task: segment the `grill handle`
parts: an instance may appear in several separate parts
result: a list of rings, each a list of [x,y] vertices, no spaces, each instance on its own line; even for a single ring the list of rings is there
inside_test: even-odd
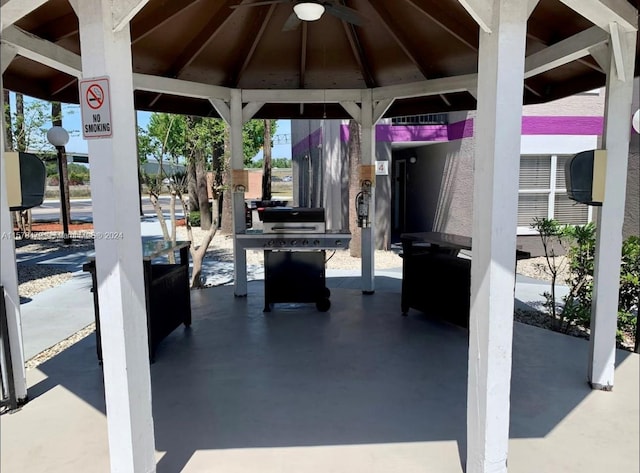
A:
[[[277,225],[279,226],[274,226],[273,225],[272,230],[296,230],[305,231],[303,230],[312,231],[317,231],[317,227],[315,226],[309,226],[301,225],[297,226],[287,225],[286,226],[282,225]]]

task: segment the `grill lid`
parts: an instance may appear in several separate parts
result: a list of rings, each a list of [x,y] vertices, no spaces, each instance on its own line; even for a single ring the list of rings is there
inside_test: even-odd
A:
[[[325,219],[325,208],[311,208],[289,207],[270,207],[264,209],[262,215],[263,222],[268,223],[281,223],[285,222],[308,223],[324,223]]]

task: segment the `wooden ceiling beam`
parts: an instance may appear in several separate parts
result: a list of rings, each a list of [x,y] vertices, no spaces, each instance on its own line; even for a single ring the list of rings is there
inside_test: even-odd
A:
[[[420,72],[425,79],[431,78],[427,71],[408,45],[410,41],[403,29],[394,21],[388,11],[387,11],[376,1],[371,1],[370,4],[382,23],[404,53]],[[447,98],[443,94],[439,94],[440,97],[447,106],[451,105]]]
[[[77,83],[77,78],[70,78],[66,76],[58,76],[51,82],[50,87],[50,93],[53,100],[55,100],[55,97],[63,91],[70,87],[75,85],[77,87],[78,81]]]
[[[305,84],[306,68],[307,55],[308,35],[308,29],[307,22],[302,22],[301,33],[301,40],[300,63],[299,84],[299,88],[304,89]]]
[[[32,33],[44,39],[56,42],[75,35],[79,33],[79,26],[77,16],[72,12],[44,24],[33,30]]]
[[[226,0],[217,10],[213,10],[213,14],[205,23],[205,25],[177,56],[177,60],[167,69],[167,75],[173,77],[178,78],[185,68],[189,66],[207,46],[214,38],[221,28],[230,18],[232,11],[229,7],[235,3],[235,0]]]
[[[360,69],[361,73],[368,88],[372,88],[378,86],[371,71],[371,68],[363,48],[355,26],[352,24],[345,21],[342,21],[343,26],[353,54],[356,61]]]
[[[134,44],[156,30],[163,27],[178,14],[182,12],[191,6],[202,0],[182,0],[177,1],[158,3],[156,8],[151,11],[144,10],[140,18],[136,17],[131,23],[131,32],[132,44]]]
[[[408,47],[409,39],[404,31],[406,31],[395,23],[389,12],[376,1],[370,1],[370,5],[387,31],[406,56],[414,65],[418,69],[425,79],[429,79],[429,75],[420,62],[416,57],[411,49]]]
[[[234,0],[227,0],[219,9],[215,10],[205,23],[205,25],[177,56],[177,60],[167,68],[164,76],[174,78],[178,78],[187,66],[192,63],[195,59],[216,35],[219,30],[229,19],[233,10],[228,8],[234,3]],[[160,93],[150,101],[149,106],[152,108],[162,95]]]
[[[269,6],[269,7],[264,14],[262,10],[256,14],[256,19],[254,25],[254,31],[247,36],[249,38],[253,38],[253,42],[248,40],[242,43],[244,50],[238,51],[238,58],[245,58],[241,65],[231,74],[229,82],[232,87],[237,87],[241,76],[248,66],[253,58],[255,51],[261,40],[272,17],[277,5],[274,4]]]
[[[49,0],[5,0],[0,8],[0,27],[2,31],[41,6]]]
[[[3,31],[2,39],[2,43],[10,45],[16,48],[17,54],[73,76],[78,77],[82,77],[82,66],[80,56],[51,42],[32,35],[14,26],[10,26]]]
[[[638,10],[631,5],[628,1],[620,0],[559,0],[573,10],[604,30],[609,32],[610,23],[615,23],[625,31],[638,31]]]
[[[428,12],[414,0],[403,0],[408,4],[414,8],[417,12],[426,17],[454,38],[473,51],[477,52],[478,48],[477,44],[478,40],[478,35],[477,31],[464,31],[462,34],[455,29],[460,29],[460,23],[457,19],[450,16],[446,11],[441,10],[435,14],[435,10]]]

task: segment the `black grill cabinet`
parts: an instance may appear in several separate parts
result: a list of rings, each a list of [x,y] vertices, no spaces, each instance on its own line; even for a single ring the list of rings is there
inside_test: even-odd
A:
[[[265,263],[265,312],[269,312],[273,303],[286,302],[315,303],[318,310],[324,312],[330,308],[329,291],[326,287],[325,268],[325,250],[311,251],[277,251],[265,250],[264,255]]]

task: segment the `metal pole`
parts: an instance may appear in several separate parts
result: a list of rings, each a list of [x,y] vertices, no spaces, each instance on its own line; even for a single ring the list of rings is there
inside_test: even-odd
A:
[[[66,202],[66,198],[64,182],[63,177],[63,167],[62,163],[63,155],[62,151],[63,147],[61,146],[56,146],[58,154],[59,187],[60,189],[60,204],[62,217],[63,231],[63,241],[66,246],[72,243],[72,240],[69,233],[69,217],[67,213]]]

